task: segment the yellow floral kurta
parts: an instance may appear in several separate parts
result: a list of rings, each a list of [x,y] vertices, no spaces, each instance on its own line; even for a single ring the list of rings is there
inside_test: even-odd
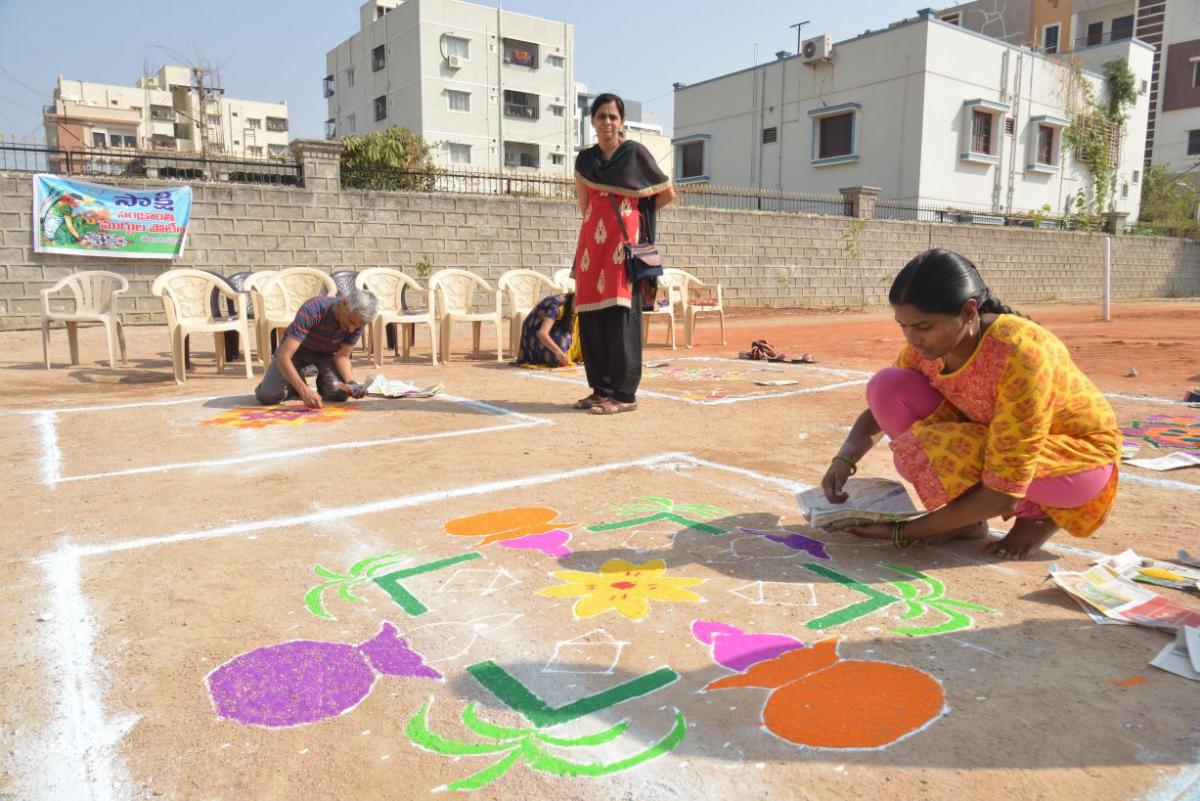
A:
[[[904,466],[927,509],[939,508],[977,484],[1020,499],[1035,478],[1059,477],[1119,462],[1121,436],[1112,408],[1092,382],[1076,367],[1062,342],[1036,323],[1014,315],[1000,315],[986,330],[976,351],[959,370],[942,375],[943,360],[926,360],[910,345],[903,350],[895,366],[919,371],[946,400],[937,410],[891,443],[897,463]],[[1042,507],[1056,524],[1077,536],[1089,536],[1103,523],[1115,498],[1118,476],[1115,467],[1109,483],[1097,496],[1083,506],[1067,509]]]

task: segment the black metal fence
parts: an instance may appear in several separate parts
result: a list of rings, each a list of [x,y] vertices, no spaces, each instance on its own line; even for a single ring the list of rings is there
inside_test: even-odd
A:
[[[0,143],[0,170],[27,172],[45,172],[67,177],[108,177],[190,181],[211,181],[290,186],[303,185],[303,173],[300,165],[292,159],[238,159],[130,149],[78,148],[62,149],[28,144]]]
[[[945,206],[924,202],[883,199],[876,202],[875,219],[926,222],[950,223],[1030,228],[1048,230],[1102,230],[1105,224],[1104,219],[1079,215],[1063,216],[1040,210],[1026,211],[993,211],[979,207],[959,206]]]

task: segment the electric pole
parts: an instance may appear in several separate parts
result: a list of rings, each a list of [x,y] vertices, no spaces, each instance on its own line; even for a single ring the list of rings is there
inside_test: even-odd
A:
[[[797,44],[796,53],[801,54],[802,34],[802,30],[803,26],[810,24],[811,20],[806,20],[788,26],[797,30]]]

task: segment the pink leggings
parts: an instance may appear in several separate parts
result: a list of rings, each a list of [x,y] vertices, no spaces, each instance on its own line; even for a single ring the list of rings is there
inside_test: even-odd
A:
[[[928,381],[923,375],[913,370],[891,367],[882,369],[872,377],[867,386],[867,402],[875,419],[885,434],[894,439],[908,431],[913,424],[931,415],[945,399]],[[1035,479],[1028,487],[1025,498],[1021,499],[1013,515],[1020,518],[1036,518],[1045,516],[1042,505],[1058,508],[1072,508],[1080,506],[1098,495],[1110,481],[1114,465],[1110,464],[1063,476]],[[897,463],[897,469],[906,480],[913,481]]]

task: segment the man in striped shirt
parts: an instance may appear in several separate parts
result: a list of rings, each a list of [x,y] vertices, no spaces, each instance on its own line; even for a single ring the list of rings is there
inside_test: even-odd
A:
[[[325,401],[342,402],[351,397],[360,398],[365,395],[365,386],[354,381],[350,357],[353,347],[360,340],[365,326],[376,317],[377,299],[373,294],[364,290],[357,290],[344,297],[321,296],[309,299],[302,304],[284,336],[262,381],[255,391],[256,399],[263,405],[278,404],[290,397],[299,397],[307,407],[320,409]],[[317,370],[316,390],[309,386],[301,372],[311,367]]]

